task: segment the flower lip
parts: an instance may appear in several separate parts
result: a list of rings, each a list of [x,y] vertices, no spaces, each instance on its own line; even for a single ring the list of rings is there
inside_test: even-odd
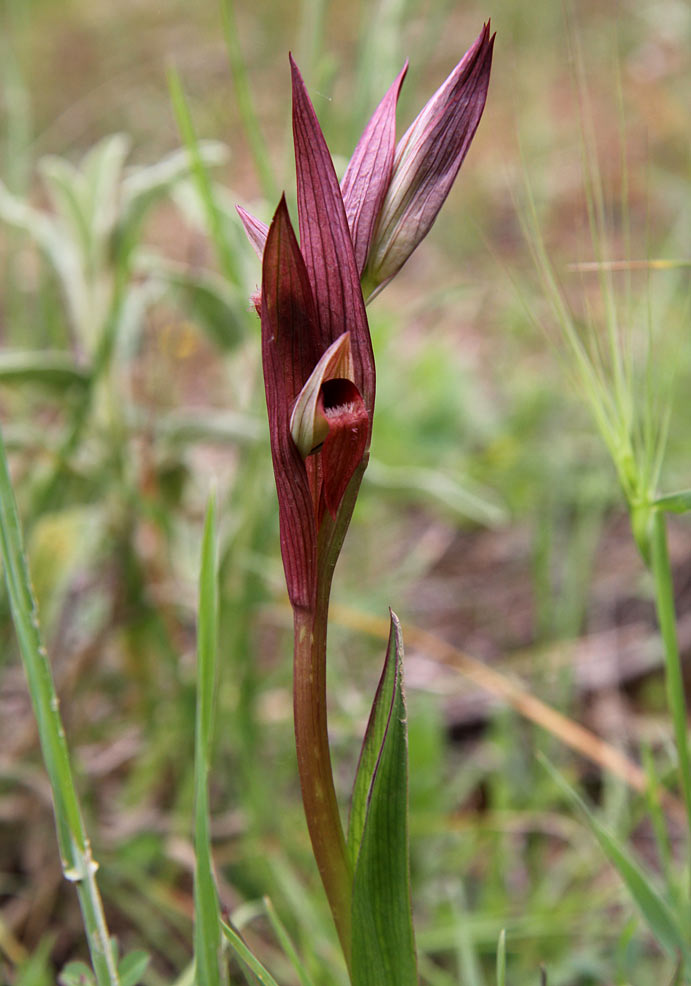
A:
[[[293,440],[304,459],[321,446],[328,432],[328,424],[323,413],[319,407],[319,399],[325,381],[335,378],[353,379],[353,364],[349,332],[345,332],[324,352],[295,400],[290,419],[290,431]]]
[[[369,417],[362,397],[355,384],[349,379],[338,378],[325,381],[321,388],[319,406],[328,425],[328,431],[321,450],[324,502],[334,520],[345,491],[355,471],[360,464],[365,454],[370,427]]]

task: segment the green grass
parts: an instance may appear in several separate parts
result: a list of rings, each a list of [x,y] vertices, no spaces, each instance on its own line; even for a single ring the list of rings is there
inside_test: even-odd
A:
[[[652,615],[653,584],[627,530],[625,497],[672,492],[689,488],[689,414],[684,400],[671,404],[665,457],[659,465],[656,399],[689,391],[688,268],[583,270],[593,260],[689,259],[687,115],[680,104],[691,25],[680,5],[659,16],[651,0],[626,13],[579,5],[570,37],[558,5],[378,3],[374,12],[336,3],[267,4],[128,5],[37,2],[6,4],[0,157],[5,195],[0,245],[2,328],[0,414],[44,638],[66,732],[73,787],[97,859],[106,920],[124,955],[150,953],[143,986],[192,983],[192,955],[217,951],[219,941],[193,932],[194,849],[210,838],[222,915],[260,961],[253,975],[288,986],[346,986],[337,943],[309,847],[297,789],[290,706],[290,619],[284,598],[259,366],[258,323],[247,302],[260,273],[233,214],[235,200],[268,219],[276,191],[291,185],[287,51],[293,49],[341,167],[385,83],[410,56],[399,133],[491,14],[498,37],[488,108],[459,180],[430,237],[370,312],[379,375],[372,463],[339,567],[335,601],[381,617],[391,603],[405,624],[416,622],[527,681],[533,692],[646,762],[652,788],[648,800],[571,756],[560,742],[500,706],[491,706],[452,743],[445,718],[471,688],[411,653],[408,692],[413,896],[422,981],[430,986],[536,983],[544,965],[550,986],[671,983],[675,959],[662,953],[578,810],[535,759],[540,750],[587,802],[614,856],[625,846],[653,874],[639,886],[686,902],[687,867],[679,821],[662,794],[677,787],[672,723],[654,689],[664,662]],[[89,957],[73,889],[61,880],[53,822],[10,613],[17,599],[9,592],[0,601],[0,976],[12,986],[55,982],[59,969]],[[380,643],[334,626],[329,653],[330,720],[337,784],[344,806],[381,660]],[[559,656],[584,639],[611,664],[614,628],[622,642],[644,638],[659,666],[650,686],[611,690],[625,728],[590,709],[575,666]],[[208,492],[216,484],[218,624],[213,734],[208,716],[213,675],[207,662],[196,775],[197,616],[213,624],[209,583],[198,605],[199,562]],[[584,345],[590,367],[613,466],[571,379]],[[569,60],[572,37],[579,37],[594,121],[583,142]],[[673,576],[689,548],[687,498],[665,505]],[[562,300],[573,342],[567,356],[542,334]],[[654,558],[667,615],[674,600],[659,530]],[[532,191],[534,223],[526,243],[518,214],[526,175]],[[214,909],[210,867],[196,876],[209,915]],[[242,962],[228,950],[232,983],[243,981]],[[641,467],[642,488],[629,484],[631,459]],[[75,173],[93,147],[88,181]],[[207,525],[205,573],[215,570]],[[619,347],[620,333],[632,329],[633,351]],[[181,144],[193,152],[192,166],[174,153]],[[57,234],[45,210],[65,216]],[[208,767],[209,831],[202,781]],[[102,143],[115,128],[128,135],[127,139]]]

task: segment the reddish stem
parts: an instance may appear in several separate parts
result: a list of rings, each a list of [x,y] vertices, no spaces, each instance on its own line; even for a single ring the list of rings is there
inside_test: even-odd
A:
[[[326,638],[328,603],[328,592],[325,600],[322,593],[315,612],[299,609],[294,610],[294,723],[298,766],[304,808],[314,854],[334,919],[347,964],[350,969],[352,875],[334,786],[327,729],[326,678]]]

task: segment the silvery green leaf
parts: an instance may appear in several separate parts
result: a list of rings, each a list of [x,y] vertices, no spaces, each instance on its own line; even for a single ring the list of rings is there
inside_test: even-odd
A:
[[[189,156],[185,148],[179,148],[164,157],[156,164],[145,166],[135,166],[128,169],[122,183],[122,205],[124,210],[138,208],[140,202],[167,191],[179,181],[189,176],[190,172]],[[212,166],[223,164],[228,158],[228,149],[222,143],[215,141],[199,141],[199,151],[205,165]]]
[[[85,192],[83,175],[68,161],[50,154],[39,161],[38,168],[49,196],[53,208],[65,232],[74,242],[83,258],[88,258],[92,249],[92,233]]]
[[[84,324],[88,307],[88,301],[83,271],[75,243],[70,238],[66,237],[65,232],[54,218],[40,212],[9,192],[0,180],[0,219],[17,228],[26,231],[46,257],[53,268],[64,292],[71,322],[76,327]]]
[[[72,355],[62,351],[30,350],[2,350],[0,354],[0,384],[35,384],[62,390],[74,385],[83,386],[88,382],[90,374],[87,369],[77,366]]]
[[[84,177],[85,207],[95,234],[104,239],[112,233],[116,222],[119,207],[120,187],[123,174],[124,164],[130,149],[130,138],[123,134],[114,134],[98,142],[87,154],[82,161],[81,168]]]

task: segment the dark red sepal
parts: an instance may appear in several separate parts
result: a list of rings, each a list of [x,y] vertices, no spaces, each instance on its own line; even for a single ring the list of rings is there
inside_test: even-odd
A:
[[[285,200],[282,198],[269,229],[263,256],[261,314],[262,356],[272,455],[279,507],[281,549],[290,601],[296,607],[313,608],[316,592],[316,520],[304,462],[290,434],[289,419],[293,404],[320,356],[315,308],[308,274],[293,231]]]

